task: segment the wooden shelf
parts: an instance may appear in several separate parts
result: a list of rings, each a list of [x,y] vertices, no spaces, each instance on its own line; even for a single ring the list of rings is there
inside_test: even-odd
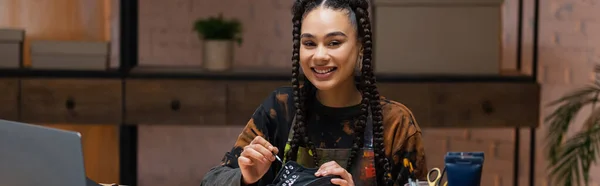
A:
[[[18,121],[45,123],[102,124],[177,125],[193,125],[210,126],[245,125],[255,109],[276,87],[289,86],[289,79],[281,80],[270,79],[266,80],[231,79],[227,80],[162,78],[118,79],[99,79],[70,77],[52,78],[12,77],[14,78],[0,78],[0,84],[4,90],[1,96],[9,98],[1,100],[0,116],[11,118]],[[377,84],[381,95],[404,104],[412,110],[423,128],[437,127],[488,128],[530,127],[539,125],[539,107],[540,87],[537,83],[525,81],[508,82],[500,81],[477,82],[466,79],[436,79],[439,81],[419,82],[381,82]]]
[[[24,69],[0,69],[0,78],[5,77],[33,78],[119,78],[124,74],[116,70],[98,71],[61,70],[46,70]]]
[[[212,72],[199,68],[181,67],[177,68],[153,67],[137,67],[128,72],[114,70],[100,71],[39,70],[25,69],[0,69],[0,84],[5,91],[2,95],[11,99],[0,100],[3,104],[0,115],[17,120],[28,122],[50,123],[105,124],[109,122],[116,124],[202,125],[209,126],[244,125],[255,109],[265,97],[277,87],[290,85],[291,73],[289,69],[257,68],[240,68],[222,72]],[[460,127],[483,128],[508,127],[534,127],[539,125],[539,106],[540,88],[533,77],[513,73],[495,76],[483,75],[413,75],[377,74],[377,82],[381,95],[404,104],[413,110],[422,127]],[[55,110],[55,112],[47,112],[43,110]]]
[[[286,69],[278,68],[240,68],[222,72],[215,72],[207,71],[201,68],[193,67],[158,67],[137,67],[128,72],[122,72],[115,69],[104,71],[84,71],[62,70],[45,70],[23,69],[0,69],[0,77],[54,78],[120,78],[143,79],[190,79],[213,80],[234,80],[257,81],[291,81],[291,70],[287,68]],[[509,73],[511,74],[503,73],[500,75],[447,75],[443,74],[435,75],[393,74],[380,73],[376,75],[378,82],[488,82],[492,83],[507,82],[535,83],[535,79],[531,76],[521,74]]]

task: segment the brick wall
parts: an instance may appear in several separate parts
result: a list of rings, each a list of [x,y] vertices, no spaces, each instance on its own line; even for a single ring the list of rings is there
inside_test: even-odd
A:
[[[292,1],[270,0],[253,1],[249,0],[225,0],[213,1],[191,0],[174,0],[170,1],[158,0],[140,0],[140,23],[139,27],[140,33],[139,61],[140,65],[158,65],[166,63],[183,66],[196,66],[201,65],[202,47],[197,35],[192,31],[192,24],[197,18],[217,15],[222,12],[225,18],[235,17],[243,22],[244,31],[243,36],[245,45],[235,49],[234,66],[263,65],[288,67],[291,52],[290,43],[291,28],[289,8]]]
[[[291,47],[289,34],[291,29],[289,7],[292,1],[272,0],[253,1],[249,0],[225,0],[213,1],[191,0],[140,0],[140,65],[184,65],[188,66],[201,65],[202,47],[197,37],[191,30],[191,25],[195,18],[215,15],[222,11],[226,17],[236,17],[244,23],[244,34],[245,44],[235,50],[235,66],[265,65],[283,67],[288,67]],[[600,51],[595,49],[600,46],[600,7],[597,0],[541,0],[539,67],[539,80],[542,84],[542,104],[555,99],[573,88],[583,85],[593,79],[592,65],[600,62]],[[513,146],[514,132],[510,129],[424,129],[424,135],[430,166],[442,167],[443,155],[448,151],[486,151],[486,158],[484,172],[483,185],[490,186],[512,185]],[[504,10],[504,37],[503,68],[514,68],[516,37],[516,0],[506,0]],[[525,45],[523,59],[525,73],[531,73],[531,52],[532,0],[526,0],[524,39]],[[536,185],[550,185],[546,180],[545,164],[543,151],[545,128],[541,126],[537,135]],[[528,185],[529,158],[529,130],[521,130],[521,148],[520,185]],[[596,168],[591,175],[595,185],[600,181],[600,171]],[[541,116],[545,117],[551,110],[544,106]],[[180,158],[194,159],[199,157],[192,155]]]

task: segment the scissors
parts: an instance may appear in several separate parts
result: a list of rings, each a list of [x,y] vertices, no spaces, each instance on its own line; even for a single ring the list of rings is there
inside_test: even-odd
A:
[[[443,172],[438,168],[433,168],[433,169],[429,171],[427,175],[427,179],[429,186],[438,186],[442,180]],[[431,174],[433,173],[436,172],[437,174],[435,179],[433,180],[431,180]],[[447,180],[443,185],[443,186],[447,186]]]

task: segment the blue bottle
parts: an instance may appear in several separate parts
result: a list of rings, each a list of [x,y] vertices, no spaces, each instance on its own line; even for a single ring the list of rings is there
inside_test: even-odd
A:
[[[448,152],[445,157],[445,164],[448,186],[480,186],[481,181],[481,177],[484,160],[484,152]]]

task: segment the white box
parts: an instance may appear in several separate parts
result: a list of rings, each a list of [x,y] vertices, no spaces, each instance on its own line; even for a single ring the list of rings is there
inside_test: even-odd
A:
[[[18,29],[0,29],[0,68],[6,68],[11,69],[9,68],[15,69],[20,67],[22,63],[22,44],[24,39],[24,35],[25,31]]]
[[[374,30],[375,45],[374,54],[375,59],[374,64],[377,73],[393,74],[468,75],[500,75],[502,19],[501,21],[502,0],[374,0],[376,22]]]
[[[106,70],[108,66],[109,46],[108,42],[69,41],[52,41],[45,40],[41,41],[31,41],[31,57],[32,69],[72,70]]]

